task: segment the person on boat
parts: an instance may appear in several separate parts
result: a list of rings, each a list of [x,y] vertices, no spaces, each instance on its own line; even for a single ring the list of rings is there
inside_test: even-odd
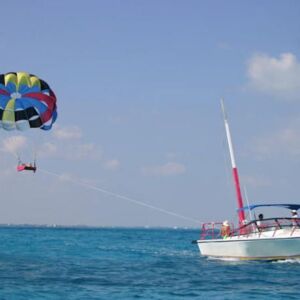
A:
[[[292,214],[292,218],[298,218],[297,210],[292,210],[291,213]]]
[[[25,171],[25,170],[28,171],[33,171],[35,173],[37,169],[35,160],[33,164],[31,163],[23,163],[19,160],[18,164],[17,169],[18,172]]]
[[[298,215],[297,210],[293,210],[291,211],[292,217],[291,215],[293,227],[294,228],[296,227],[299,226],[298,219],[299,218]]]
[[[256,223],[259,229],[262,229],[264,226],[263,222],[264,216],[261,212],[258,216],[258,221],[256,221]]]
[[[231,229],[228,221],[226,219],[222,224],[221,231],[221,235],[223,238],[224,239],[225,239],[230,236]]]

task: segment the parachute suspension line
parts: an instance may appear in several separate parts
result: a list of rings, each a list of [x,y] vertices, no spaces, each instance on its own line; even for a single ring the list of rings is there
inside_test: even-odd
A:
[[[33,138],[32,151],[31,149],[32,153],[30,153],[30,157],[32,154],[33,158],[34,168],[36,165],[36,161],[37,147],[36,143]],[[28,116],[27,110],[24,110],[26,117],[26,118],[28,121],[29,123],[30,118],[29,114]]]
[[[20,157],[19,154],[17,158],[18,160],[18,166],[20,166],[22,162]]]
[[[151,209],[182,219],[195,223],[199,224],[202,223],[195,219],[188,217],[182,215],[162,208],[131,198],[117,193],[112,192],[107,190],[85,182],[81,180],[69,178],[67,181],[71,182],[77,185],[84,187],[88,189],[97,191],[107,195],[110,196],[123,200]],[[60,174],[48,171],[43,169],[38,169],[45,174],[53,176],[59,178],[63,175],[61,174]]]
[[[33,167],[36,168],[36,157],[35,155],[33,163]]]
[[[11,148],[12,149],[5,149],[5,145],[4,145],[6,140],[10,140],[13,144],[16,140],[16,135],[12,135],[12,133],[11,131],[1,130],[1,135],[3,135],[3,138],[1,138],[2,144],[1,151],[6,153],[6,154],[14,156],[18,161],[19,162],[21,162],[21,155],[20,150]]]
[[[33,156],[33,162],[35,168],[36,166],[37,152],[37,149],[34,149]]]

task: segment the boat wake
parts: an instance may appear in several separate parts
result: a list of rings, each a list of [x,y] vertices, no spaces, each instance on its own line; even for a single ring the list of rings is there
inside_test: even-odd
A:
[[[207,259],[210,260],[222,261],[231,262],[240,262],[242,261],[238,258],[228,257],[209,257],[208,255]]]
[[[297,258],[293,259],[287,259],[274,261],[271,263],[282,264],[287,264],[285,263],[292,264],[300,264],[300,258]]]

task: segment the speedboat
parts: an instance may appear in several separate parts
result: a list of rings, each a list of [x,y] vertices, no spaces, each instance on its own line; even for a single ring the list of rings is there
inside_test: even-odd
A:
[[[208,257],[223,259],[246,260],[279,260],[300,258],[300,221],[297,212],[300,208],[300,204],[257,204],[244,206],[240,186],[238,171],[236,166],[232,140],[227,116],[225,112],[223,100],[221,100],[221,104],[223,113],[226,134],[232,168],[233,179],[237,198],[237,210],[239,222],[236,227],[231,223],[227,221],[221,222],[211,222],[202,224],[200,238],[193,242],[198,245],[201,255]],[[287,209],[293,212],[292,217],[274,217],[265,219],[261,218],[253,218],[252,213],[258,208],[280,208]],[[250,220],[246,219],[246,212],[249,212]]]

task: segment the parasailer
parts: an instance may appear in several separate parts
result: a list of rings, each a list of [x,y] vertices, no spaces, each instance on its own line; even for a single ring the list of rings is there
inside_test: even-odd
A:
[[[56,97],[53,91],[45,81],[32,74],[24,72],[10,72],[5,74],[0,74],[0,127],[8,131],[17,130],[22,131],[33,128],[45,130],[50,130],[57,117]],[[17,168],[18,171],[28,170],[35,172],[36,170],[36,163],[35,160],[33,164],[19,162]]]
[[[19,172],[27,170],[25,171],[33,171],[35,173],[37,169],[35,160],[33,164],[31,163],[25,163],[19,162],[17,167],[17,171]]]

